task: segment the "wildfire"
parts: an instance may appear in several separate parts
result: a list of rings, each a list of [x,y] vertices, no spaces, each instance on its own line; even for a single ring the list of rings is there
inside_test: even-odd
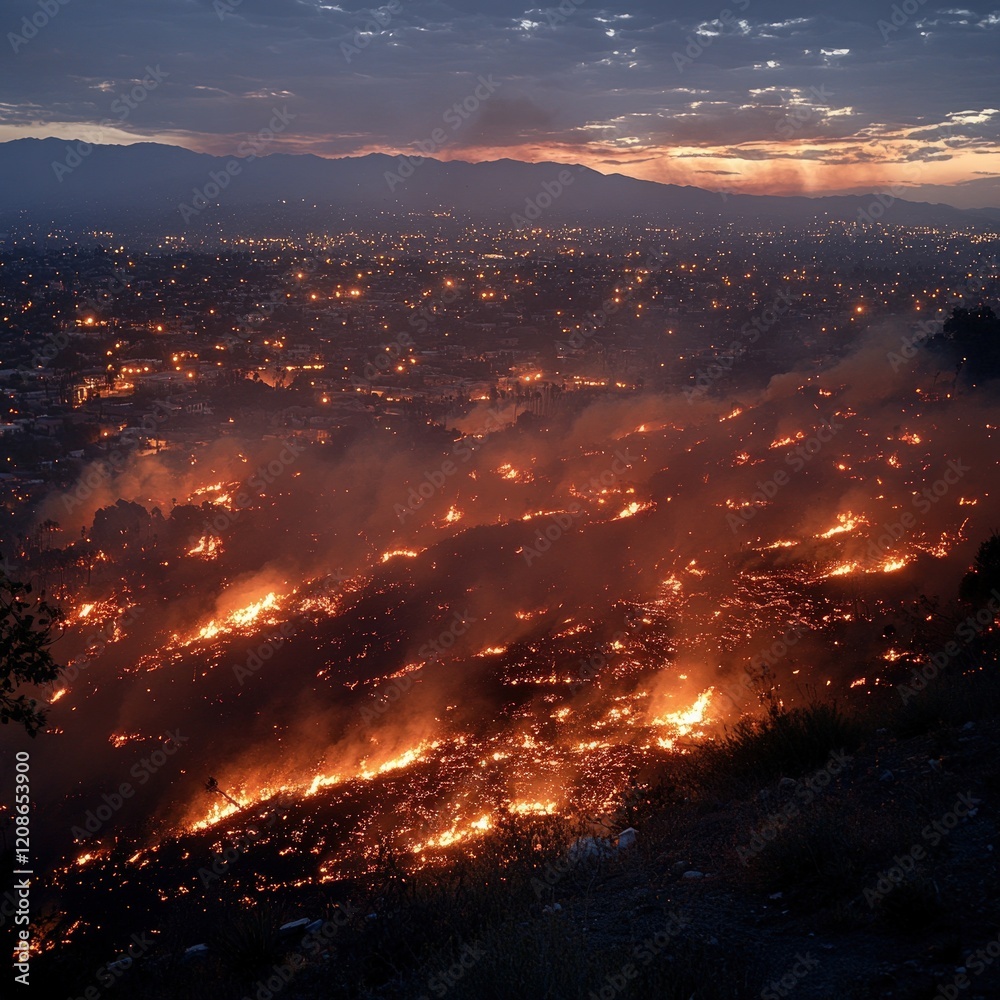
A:
[[[882,573],[891,573],[903,569],[907,564],[907,559],[903,557],[892,559],[882,564],[881,569]]]
[[[270,592],[259,600],[239,609],[233,611],[220,621],[213,619],[199,629],[197,633],[182,645],[188,646],[197,641],[205,641],[213,639],[221,634],[239,629],[245,629],[256,623],[264,612],[277,610],[279,598],[274,592]]]
[[[508,808],[510,813],[523,816],[526,815],[553,815],[559,810],[556,802],[550,801],[544,803],[536,801],[535,802],[517,801],[510,804]]]
[[[836,577],[849,575],[857,571],[859,567],[858,562],[845,562],[837,565],[826,574],[827,577]]]
[[[769,446],[770,449],[776,449],[791,446],[804,439],[806,435],[803,431],[799,431],[793,436],[786,436],[772,442]]]
[[[420,854],[431,848],[442,848],[451,846],[472,836],[482,835],[493,826],[490,815],[484,814],[478,819],[470,823],[463,829],[457,821],[450,829],[443,832],[411,847],[412,854]]]
[[[707,721],[707,714],[714,692],[714,688],[709,688],[701,694],[690,708],[661,716],[654,719],[652,725],[662,727],[671,727],[674,731],[671,736],[662,737],[657,740],[657,744],[664,749],[673,749],[676,737],[682,737],[693,733],[696,728]]]
[[[251,624],[265,611],[275,609],[277,605],[277,596],[271,591],[262,599],[230,614],[228,621],[239,627],[245,627]]]
[[[392,559],[397,557],[416,558],[420,555],[420,551],[408,549],[397,549],[390,550],[382,554],[381,559],[381,563],[387,563]]]
[[[617,515],[617,519],[626,519],[652,507],[652,503],[642,503],[637,501],[633,501],[623,510]]]
[[[825,532],[816,536],[821,539],[828,539],[836,535],[853,531],[858,525],[866,523],[863,518],[857,517],[848,511],[847,513],[837,515],[837,524]]]
[[[209,559],[213,559],[218,557],[222,550],[221,542],[218,537],[211,535],[206,535],[201,537],[196,545],[187,551],[188,556],[197,556]]]
[[[521,483],[529,483],[534,481],[534,476],[530,471],[520,470],[509,463],[504,463],[494,470],[497,475],[504,479]]]

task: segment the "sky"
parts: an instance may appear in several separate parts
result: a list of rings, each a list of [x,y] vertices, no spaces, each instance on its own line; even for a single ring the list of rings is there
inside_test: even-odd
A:
[[[603,172],[740,193],[815,194],[879,191],[966,207],[1000,206],[1000,6],[967,7],[925,0],[840,0],[836,3],[795,4],[782,0],[647,0],[607,5],[591,0],[568,0],[543,9],[505,0],[448,4],[434,0],[401,0],[366,8],[309,0],[6,0],[0,20],[0,141],[29,136],[108,142],[158,141],[219,154],[232,152],[284,111],[289,120],[268,143],[267,152],[310,152],[324,156],[426,151],[441,159],[580,162]]]

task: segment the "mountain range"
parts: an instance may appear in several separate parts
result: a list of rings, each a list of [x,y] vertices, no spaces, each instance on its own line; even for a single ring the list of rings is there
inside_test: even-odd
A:
[[[399,156],[379,154],[333,159],[307,154],[272,154],[244,157],[214,156],[166,144],[96,145],[51,138],[15,140],[0,144],[0,228],[6,228],[13,217],[97,222],[110,213],[120,218],[134,212],[173,218],[182,227],[196,217],[201,223],[217,209],[236,211],[263,206],[317,207],[338,213],[388,212],[393,214],[447,212],[506,222],[514,217],[529,221],[603,223],[638,217],[649,223],[708,222],[757,219],[786,224],[805,224],[812,220],[883,222],[907,226],[996,227],[1000,222],[1000,208],[959,209],[946,205],[907,201],[900,190],[848,196],[795,197],[736,195],[637,179],[618,174],[606,175],[580,165],[502,160],[476,163],[415,158],[406,165]]]

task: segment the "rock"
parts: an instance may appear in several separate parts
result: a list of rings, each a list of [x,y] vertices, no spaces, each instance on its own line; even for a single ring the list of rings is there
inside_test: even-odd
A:
[[[894,780],[894,774],[889,770],[884,770],[878,779],[882,782],[890,782]]]
[[[672,868],[674,872],[680,873],[687,869],[688,865],[687,861],[678,861],[673,864]]]
[[[779,788],[795,788],[798,783],[794,779],[787,777],[782,777],[779,783]]]
[[[618,834],[617,841],[617,847],[619,851],[629,849],[636,846],[637,832],[634,828],[630,827]]]
[[[688,879],[699,879],[704,877],[704,873],[696,870],[687,871],[683,874],[683,878]]]
[[[577,839],[570,847],[568,855],[571,860],[596,860],[612,856],[613,850],[609,838],[586,836]]]

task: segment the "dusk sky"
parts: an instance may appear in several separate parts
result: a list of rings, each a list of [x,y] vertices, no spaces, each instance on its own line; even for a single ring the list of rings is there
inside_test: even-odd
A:
[[[441,127],[447,110],[474,93],[480,75],[497,83],[495,90],[434,153],[441,159],[515,159],[572,162],[652,180],[755,193],[831,193],[905,186],[912,197],[969,207],[1000,206],[1000,9],[908,0],[907,4],[862,0],[810,6],[778,0],[612,4],[564,1],[563,8],[529,8],[509,0],[448,4],[431,0],[398,0],[379,9],[379,33],[369,10],[309,0],[153,0],[131,5],[113,0],[50,0],[51,18],[35,1],[4,4],[0,139],[53,136],[105,142],[159,141],[215,153],[231,152],[285,107],[295,120],[266,151],[311,152],[326,156],[412,151]],[[147,75],[150,66],[163,76],[123,117],[111,106]],[[22,20],[34,16],[43,26],[28,39]]]

